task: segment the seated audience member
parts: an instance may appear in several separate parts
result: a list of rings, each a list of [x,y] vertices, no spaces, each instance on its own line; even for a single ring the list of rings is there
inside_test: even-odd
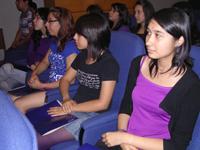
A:
[[[27,57],[27,63],[28,67],[32,70],[34,70],[42,59],[43,59],[46,54],[46,53],[49,48],[49,46],[52,41],[52,40],[49,35],[48,31],[46,27],[47,19],[49,11],[49,8],[39,8],[37,12],[36,13],[35,17],[33,21],[35,30],[32,35],[32,38],[29,45]]]
[[[55,36],[56,40],[51,43],[48,51],[43,60],[38,64],[36,68],[32,73],[28,83],[31,88],[42,90],[42,91],[31,94],[14,99],[16,106],[24,113],[31,108],[33,108],[41,106],[45,104],[45,102],[48,102],[48,96],[45,96],[48,94],[48,90],[57,88],[59,87],[59,83],[61,78],[68,69],[70,68],[71,64],[77,55],[79,51],[76,47],[75,43],[72,38],[73,38],[73,19],[71,13],[67,10],[63,8],[57,7],[50,9],[46,25],[49,32],[51,36]],[[40,81],[38,76],[43,72],[48,69],[49,67],[49,73],[48,82],[44,83]]]
[[[100,6],[96,4],[91,4],[93,5],[89,5],[86,10],[87,13],[89,14],[93,13],[98,14],[104,16],[108,21],[108,15],[105,13],[103,11]]]
[[[199,99],[200,95],[200,82],[198,76],[191,70],[191,62],[189,56],[190,46],[190,27],[188,15],[182,11],[174,8],[166,8],[155,13],[149,23],[147,29],[146,43],[147,51],[147,55],[138,57],[134,59],[131,65],[125,93],[118,116],[118,131],[114,132],[108,132],[102,135],[102,141],[108,146],[104,148],[102,143],[96,144],[103,149],[111,149],[115,150],[122,149],[145,150],[149,149],[156,150],[185,150],[191,139],[194,126],[200,110],[200,103]]]
[[[195,45],[199,45],[200,47],[200,31],[198,29],[197,25],[197,21],[195,17],[194,10],[192,6],[189,2],[185,1],[181,1],[176,3],[171,7],[174,7],[182,10],[186,12],[190,18],[191,35],[192,44]]]
[[[48,8],[39,8],[36,13],[35,17],[33,21],[34,27],[34,31],[31,38],[28,50],[27,61],[27,63],[24,62],[22,68],[26,70],[32,70],[32,71],[36,68],[39,63],[44,57],[49,49],[50,43],[53,40],[48,36],[48,32],[45,25],[46,23],[49,10]],[[7,91],[12,89],[13,87],[19,83],[21,84],[25,84],[25,81],[27,73],[26,71],[20,70],[16,68],[14,68],[15,64],[13,65],[9,63],[5,63],[0,69],[0,88]]]
[[[134,34],[135,33],[140,36],[144,41],[145,39],[145,35],[146,27],[150,19],[154,13],[154,8],[152,4],[147,0],[138,0],[135,5],[134,10],[134,15],[136,19],[137,24],[136,25],[134,30]]]
[[[85,120],[96,115],[102,111],[107,110],[110,104],[118,76],[119,70],[119,66],[114,58],[108,50],[111,35],[108,21],[100,15],[96,14],[88,14],[81,17],[77,20],[75,28],[76,30],[74,37],[77,47],[82,51],[76,58],[73,62],[71,66],[62,79],[60,83],[60,89],[63,99],[63,103],[62,107],[54,107],[49,109],[48,113],[52,116],[58,116],[71,113],[78,117],[78,119],[69,124],[62,128],[48,135],[44,136],[39,136],[38,139],[40,148],[47,149],[52,145],[64,141],[73,139],[78,140],[81,123]],[[70,84],[76,77],[80,84],[80,85],[74,97],[70,97],[68,90]]]
[[[37,12],[37,4],[31,0],[29,0],[28,3],[28,4],[30,8],[33,13],[34,18]]]
[[[100,6],[96,4],[91,4],[93,5],[89,5],[86,10],[86,11],[88,14],[93,13],[100,14],[101,15],[105,15],[103,11]]]
[[[122,31],[131,32],[130,17],[127,6],[125,4],[121,3],[113,3],[111,6],[111,10],[109,12],[109,19],[111,23],[111,30],[114,31]]]
[[[11,46],[5,53],[5,62],[8,62],[13,63],[17,60],[23,59],[26,58],[26,53],[29,43],[32,34],[33,28],[33,19],[34,15],[32,10],[34,9],[30,7],[31,3],[33,3],[32,0],[16,0],[16,6],[17,8],[21,13],[19,21],[19,25],[14,41],[13,41]]]

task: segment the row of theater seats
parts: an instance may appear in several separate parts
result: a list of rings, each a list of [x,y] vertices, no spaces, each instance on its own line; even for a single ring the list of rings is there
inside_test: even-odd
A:
[[[95,117],[87,120],[82,124],[82,129],[80,139],[79,141],[74,141],[74,140],[58,144],[52,147],[51,150],[77,150],[80,146],[82,144],[88,143],[92,145],[99,139],[102,133],[109,131],[116,130],[117,126],[117,117],[119,105],[124,93],[127,78],[129,69],[130,63],[132,59],[141,54],[145,54],[145,50],[143,41],[137,36],[130,33],[124,32],[112,32],[110,48],[111,52],[118,62],[120,66],[120,70],[119,79],[113,96],[112,103],[110,110]],[[33,129],[29,123],[16,109],[12,103],[10,98],[1,92],[0,95],[1,98],[0,105],[4,109],[0,109],[0,150],[21,150],[22,148],[28,150],[35,150],[37,145]],[[195,127],[192,140],[187,150],[195,150],[200,149],[200,115]],[[192,47],[191,55],[194,59],[194,69],[200,77],[200,47],[196,47]]]

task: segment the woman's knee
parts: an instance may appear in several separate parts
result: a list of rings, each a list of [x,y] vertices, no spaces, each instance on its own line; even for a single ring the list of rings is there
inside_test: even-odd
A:
[[[28,108],[29,107],[25,107],[27,106],[20,100],[15,100],[14,103],[17,108],[23,113],[25,114],[27,112]]]
[[[31,94],[30,94],[26,96],[21,97],[15,100],[15,102],[14,102],[17,108],[24,113],[26,113],[29,109],[39,107],[43,105],[44,105],[45,101],[45,91],[41,92],[39,92]]]

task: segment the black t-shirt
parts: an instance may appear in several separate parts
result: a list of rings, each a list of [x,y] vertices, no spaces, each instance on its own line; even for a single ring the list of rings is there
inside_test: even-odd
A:
[[[76,58],[71,65],[73,69],[77,70],[77,81],[78,79],[80,85],[74,99],[77,103],[80,103],[85,102],[89,100],[98,99],[100,95],[101,86],[101,82],[104,81],[110,81],[108,80],[117,81],[118,79],[119,70],[119,66],[118,64],[112,55],[108,52],[104,52],[97,61],[92,64],[86,64],[87,52],[86,50],[83,50]]]

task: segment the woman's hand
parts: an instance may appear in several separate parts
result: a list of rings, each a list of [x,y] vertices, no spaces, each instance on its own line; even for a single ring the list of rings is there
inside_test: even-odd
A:
[[[48,110],[48,114],[52,116],[59,116],[68,114],[72,113],[73,109],[74,106],[78,104],[74,101],[72,100],[66,100],[68,101],[64,101],[62,106],[60,107],[53,107]]]
[[[39,64],[41,62],[38,61],[36,62],[30,66],[30,67],[32,71],[36,69],[36,68]]]
[[[43,82],[42,84],[37,76],[36,77],[31,79],[32,80],[29,80],[28,84],[31,88],[43,90],[44,89]]]
[[[62,108],[63,107],[52,107],[46,112],[49,112],[47,113],[53,117],[60,116],[67,114],[67,113],[64,112]]]
[[[30,68],[32,71],[36,69],[36,65],[34,64],[33,63],[30,67]]]
[[[102,141],[109,147],[110,147],[123,144],[125,139],[125,137],[127,134],[127,133],[119,131],[115,132],[108,132],[102,135]]]
[[[74,101],[72,100],[66,100],[68,101],[63,101],[62,108],[64,112],[68,113],[72,113],[73,109],[74,106],[78,104]]]
[[[32,84],[35,80],[39,80],[38,76],[35,74],[33,72],[28,82],[28,84]]]

